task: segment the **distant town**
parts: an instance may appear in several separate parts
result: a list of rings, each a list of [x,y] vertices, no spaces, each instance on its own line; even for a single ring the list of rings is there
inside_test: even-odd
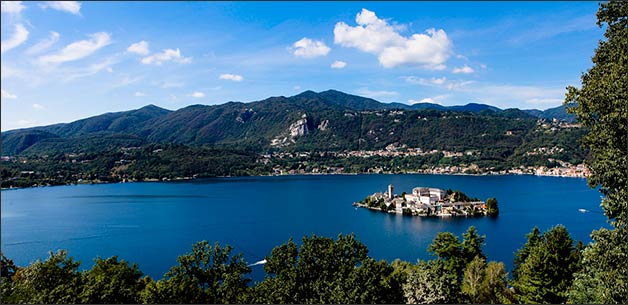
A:
[[[496,198],[490,198],[485,202],[468,196],[460,191],[444,190],[438,188],[424,187],[417,187],[413,188],[411,193],[404,192],[400,195],[394,194],[394,186],[390,184],[386,192],[377,192],[360,201],[352,205],[389,213],[417,216],[437,216],[441,217],[456,216],[495,216],[499,213]]]

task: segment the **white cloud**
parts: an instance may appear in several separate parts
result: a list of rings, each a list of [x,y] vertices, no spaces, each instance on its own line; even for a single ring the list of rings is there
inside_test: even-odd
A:
[[[0,42],[0,53],[3,53],[20,45],[27,40],[29,33],[20,23],[15,26],[15,31],[11,37],[7,39]]]
[[[346,62],[340,61],[335,61],[331,64],[331,68],[337,69],[341,69],[347,66]]]
[[[233,74],[221,74],[219,77],[219,79],[235,81],[236,82],[240,82],[244,79],[241,75]]]
[[[134,96],[137,97],[141,97],[146,96],[146,94],[142,92],[138,91],[134,93]]]
[[[202,92],[197,91],[192,93],[188,96],[195,98],[204,98],[205,96],[206,95]]]
[[[16,123],[17,125],[22,126],[30,125],[31,124],[35,122],[31,120],[27,120],[23,119],[22,120],[18,120]]]
[[[50,33],[50,37],[42,40],[36,44],[30,47],[26,52],[28,55],[38,54],[44,51],[45,51],[57,42],[59,41],[60,35],[58,32],[51,31]]]
[[[45,64],[52,63],[61,63],[78,60],[88,56],[111,43],[110,34],[103,32],[99,32],[89,35],[92,39],[78,41],[68,45],[58,52],[54,54],[45,55],[39,58],[40,62]]]
[[[46,1],[45,3],[40,5],[43,8],[50,8],[61,11],[69,13],[76,15],[80,15],[80,13],[81,3],[80,3],[76,1]]]
[[[334,43],[347,47],[357,48],[361,51],[377,55],[381,65],[388,68],[404,65],[418,65],[430,70],[442,70],[446,68],[444,64],[452,53],[452,43],[443,29],[437,30],[433,28],[426,30],[426,34],[414,34],[409,37],[404,37],[399,34],[400,27],[391,25],[386,21],[377,17],[375,13],[366,9],[357,14],[355,21],[358,25],[354,27],[350,26],[343,22],[338,22],[334,29]]]
[[[467,65],[462,66],[464,67],[455,68],[451,71],[455,74],[463,73],[464,74],[468,74],[476,72],[473,69]]]
[[[417,100],[419,101],[415,100],[412,99],[408,100],[408,104],[426,103],[435,103],[435,100],[431,98],[423,98],[425,99]]]
[[[518,108],[532,107],[538,107],[540,104],[548,107],[554,106],[558,106],[563,102],[566,90],[562,87],[552,88],[546,87],[487,83],[485,84],[478,84],[467,88],[463,88],[459,91],[465,92],[482,102],[505,107],[515,107],[511,105],[505,105],[504,102],[513,103],[519,105]]]
[[[428,79],[420,78],[413,76],[402,77],[409,83],[416,84],[426,86],[430,86],[448,89],[449,90],[455,90],[474,83],[474,81],[456,80],[449,80],[445,77],[439,78],[432,78]]]
[[[149,43],[143,40],[143,41],[138,42],[130,45],[127,49],[128,52],[135,53],[141,55],[145,55],[149,54]]]
[[[22,1],[1,1],[0,6],[2,14],[3,13],[18,15],[22,12],[21,11],[26,7],[22,5]]]
[[[313,40],[304,37],[300,40],[294,43],[292,48],[294,49],[293,54],[296,56],[307,58],[312,58],[321,56],[325,56],[329,53],[330,49],[324,42],[320,41]]]
[[[46,110],[45,109],[45,107],[40,104],[34,103],[36,104],[32,104],[32,108],[38,111]]]
[[[98,63],[93,64],[88,66],[88,67],[76,69],[68,72],[63,79],[65,81],[69,81],[75,79],[93,75],[101,71],[105,71],[112,72],[111,66],[119,62],[118,60],[112,57],[110,57]]]
[[[391,97],[398,96],[399,93],[395,91],[378,90],[374,91],[367,88],[361,88],[355,91],[359,95],[376,99],[379,98],[389,98]]]
[[[165,89],[172,88],[180,88],[185,86],[185,83],[180,81],[173,81],[167,80],[165,81],[160,82],[156,82],[153,84],[158,84],[160,87]]]
[[[142,58],[141,62],[144,64],[151,64],[160,65],[164,62],[171,61],[184,64],[189,63],[192,61],[191,57],[183,57],[179,49],[164,49],[163,52],[154,54],[153,55]]]
[[[412,99],[408,100],[408,104],[425,103],[439,103],[443,100],[447,98],[450,95],[436,95],[438,96],[424,98],[420,100],[414,100]]]
[[[12,94],[8,92],[3,89],[0,89],[1,91],[1,98],[4,99],[15,99],[18,97],[14,94]]]

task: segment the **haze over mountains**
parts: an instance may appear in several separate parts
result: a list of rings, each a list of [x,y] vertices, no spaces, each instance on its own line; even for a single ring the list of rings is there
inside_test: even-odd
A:
[[[81,151],[81,145],[102,146],[130,146],[148,143],[168,142],[190,145],[217,144],[264,148],[294,148],[324,150],[378,148],[395,142],[423,147],[436,146],[449,149],[459,146],[459,141],[474,141],[478,145],[494,145],[502,141],[512,141],[513,137],[502,137],[505,130],[520,130],[522,134],[534,126],[537,118],[572,121],[573,117],[565,112],[564,105],[543,111],[537,110],[501,109],[488,105],[471,103],[463,106],[445,106],[428,103],[421,103],[410,105],[399,103],[382,103],[373,99],[348,94],[333,90],[319,92],[307,91],[291,97],[271,97],[265,100],[246,103],[230,102],[218,105],[192,105],[173,111],[150,105],[135,110],[103,114],[68,123],[14,130],[2,132],[2,155],[39,152],[51,149],[66,151]],[[426,141],[438,137],[438,144]]]

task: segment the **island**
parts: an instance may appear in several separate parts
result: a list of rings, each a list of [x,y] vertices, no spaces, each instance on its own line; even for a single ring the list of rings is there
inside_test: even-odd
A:
[[[476,198],[471,198],[461,191],[445,190],[429,187],[417,187],[413,188],[411,193],[404,192],[400,195],[394,194],[393,191],[394,187],[391,183],[386,192],[377,192],[358,202],[353,203],[354,206],[367,208],[384,212],[416,216],[437,216],[441,217],[454,216],[497,216],[499,212],[496,199],[492,198],[482,201]]]

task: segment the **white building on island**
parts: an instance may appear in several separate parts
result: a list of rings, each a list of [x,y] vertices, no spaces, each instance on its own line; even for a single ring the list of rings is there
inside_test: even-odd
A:
[[[413,189],[412,193],[417,199],[416,201],[426,205],[434,205],[438,202],[443,200],[445,196],[445,192],[441,189],[435,188],[421,187],[417,187]]]

